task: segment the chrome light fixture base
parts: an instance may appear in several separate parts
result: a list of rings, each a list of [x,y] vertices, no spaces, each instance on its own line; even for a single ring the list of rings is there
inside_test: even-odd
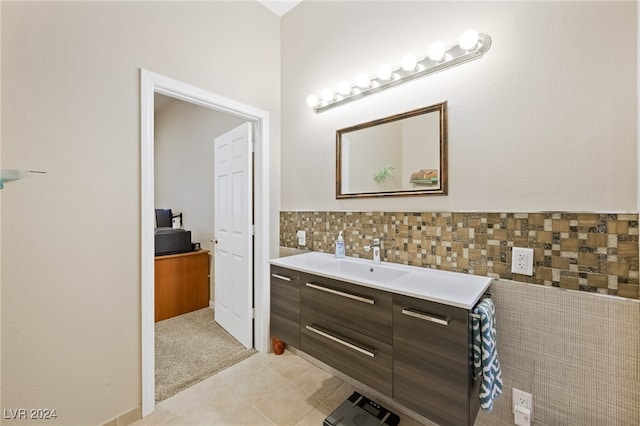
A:
[[[370,85],[366,88],[361,88],[356,85],[352,85],[352,93],[348,95],[342,95],[337,93],[332,100],[328,101],[320,99],[318,104],[312,108],[317,113],[323,112],[338,106],[382,91],[419,78],[480,58],[491,47],[491,38],[485,34],[479,34],[477,43],[472,49],[468,50],[462,49],[458,43],[450,47],[445,51],[443,59],[439,61],[433,60],[426,56],[418,60],[414,71],[407,71],[400,67],[392,68],[391,73],[392,78],[384,80],[376,76],[370,78]]]

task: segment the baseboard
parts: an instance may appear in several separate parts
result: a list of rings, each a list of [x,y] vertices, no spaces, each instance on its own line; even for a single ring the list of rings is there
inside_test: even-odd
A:
[[[122,414],[103,424],[102,426],[127,426],[142,418],[142,407],[137,407],[126,412]]]

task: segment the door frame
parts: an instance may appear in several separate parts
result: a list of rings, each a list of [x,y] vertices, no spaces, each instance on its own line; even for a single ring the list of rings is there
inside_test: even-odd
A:
[[[141,198],[141,330],[142,392],[142,417],[154,412],[155,402],[154,268],[154,95],[158,93],[187,102],[247,119],[254,124],[254,182],[253,180],[255,233],[253,271],[254,269],[254,299],[255,303],[254,346],[261,353],[268,353],[269,323],[269,267],[268,269],[270,232],[269,179],[270,172],[269,161],[269,112],[220,96],[199,88],[141,68],[140,72],[141,84],[141,180],[140,184]]]

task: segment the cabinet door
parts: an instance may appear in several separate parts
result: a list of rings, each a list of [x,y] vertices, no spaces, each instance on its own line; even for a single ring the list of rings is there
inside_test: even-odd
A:
[[[308,274],[301,273],[301,294],[303,310],[319,317],[326,318],[349,329],[384,342],[390,344],[392,343],[392,297],[391,293],[363,286]]]
[[[301,348],[300,335],[300,274],[299,272],[272,265],[271,268],[270,290],[271,298],[271,335],[277,337],[288,345],[298,348]]]
[[[306,353],[389,397],[392,395],[392,349],[391,345],[361,334],[328,320],[303,311],[302,316],[302,350]]]
[[[473,384],[471,371],[469,315],[467,310],[446,305],[394,294],[393,321],[394,325],[393,338],[394,399],[400,403],[441,425],[460,425],[471,424],[477,413],[477,402],[472,416],[471,399]],[[475,400],[478,401],[477,386]]]

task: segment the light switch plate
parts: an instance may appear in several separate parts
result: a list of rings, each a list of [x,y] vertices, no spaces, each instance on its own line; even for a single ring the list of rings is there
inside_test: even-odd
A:
[[[534,250],[530,248],[513,247],[512,252],[512,257],[511,272],[513,273],[531,276],[533,275],[533,264]]]
[[[297,233],[298,240],[298,244],[301,246],[305,246],[306,244],[306,231],[304,230],[298,230]]]

